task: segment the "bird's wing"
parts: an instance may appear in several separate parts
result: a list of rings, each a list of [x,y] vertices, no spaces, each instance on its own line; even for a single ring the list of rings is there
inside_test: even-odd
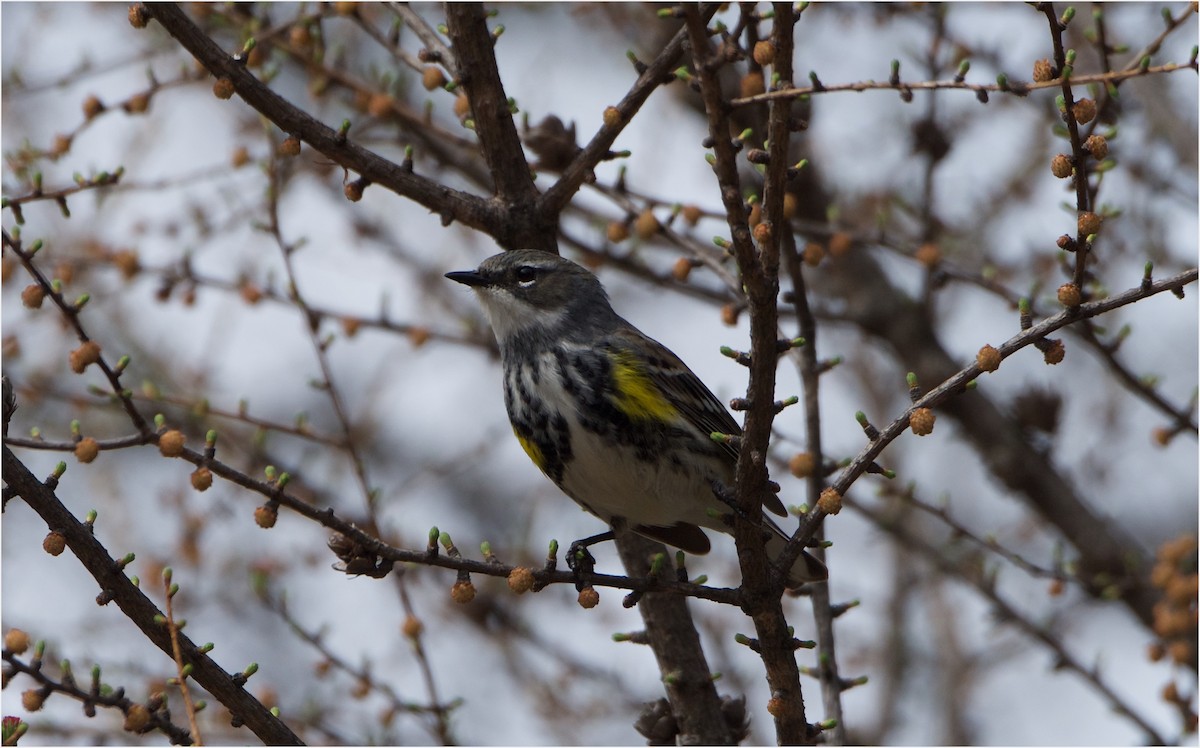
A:
[[[678,356],[660,343],[630,326],[617,331],[610,339],[610,343],[617,352],[624,352],[645,367],[645,374],[682,417],[705,437],[715,432],[737,436],[742,435],[742,429],[721,402]],[[787,511],[776,495],[769,494],[763,498],[763,507],[780,516],[787,516]],[[718,445],[732,463],[738,459],[738,449],[727,441]]]

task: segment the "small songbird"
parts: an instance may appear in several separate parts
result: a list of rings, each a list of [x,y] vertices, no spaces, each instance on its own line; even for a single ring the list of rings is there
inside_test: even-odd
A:
[[[515,250],[488,257],[476,270],[446,273],[446,277],[475,289],[495,334],[501,355],[505,406],[518,441],[538,468],[583,508],[611,525],[618,519],[638,533],[693,554],[707,554],[711,544],[701,527],[732,534],[732,508],[714,491],[714,485],[733,490],[738,453],[735,445],[714,441],[712,433],[741,435],[740,427],[719,400],[675,354],[616,314],[597,276],[572,261],[539,250]],[[802,552],[788,573],[788,587],[828,578],[823,563]],[[777,559],[788,537],[764,512],[762,522],[768,558]],[[786,517],[783,503],[772,492],[763,498],[764,509]]]

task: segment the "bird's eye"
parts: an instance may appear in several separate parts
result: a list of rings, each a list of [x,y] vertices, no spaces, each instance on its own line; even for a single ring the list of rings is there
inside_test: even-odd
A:
[[[528,286],[533,283],[537,276],[537,271],[533,266],[519,266],[516,271],[516,278],[519,284],[523,286]]]

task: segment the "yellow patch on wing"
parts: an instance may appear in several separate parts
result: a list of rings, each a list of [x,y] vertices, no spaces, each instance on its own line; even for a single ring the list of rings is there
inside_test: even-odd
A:
[[[631,420],[640,421],[671,421],[677,419],[678,411],[663,395],[646,372],[641,362],[630,351],[616,350],[610,354],[613,367],[613,376],[615,388],[614,405]]]
[[[536,443],[517,432],[515,427],[512,428],[520,445],[532,461],[540,470],[545,471],[546,460],[543,453]]]

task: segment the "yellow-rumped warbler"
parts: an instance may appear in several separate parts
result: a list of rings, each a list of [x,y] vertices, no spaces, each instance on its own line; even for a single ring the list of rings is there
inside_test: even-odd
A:
[[[676,355],[617,315],[596,275],[570,261],[541,250],[506,251],[484,260],[477,270],[446,273],[446,277],[475,289],[497,338],[502,360],[505,404],[514,432],[530,459],[565,493],[608,524],[621,517],[631,530],[693,554],[706,554],[711,546],[701,527],[731,533],[731,508],[714,493],[714,481],[732,490],[738,450],[732,445],[715,442],[712,432],[740,435],[742,430],[717,398]],[[803,552],[789,572],[789,586],[825,579],[828,573],[819,561]],[[762,517],[769,558],[777,558],[788,538],[766,514]],[[764,499],[764,508],[786,517],[783,503],[772,493]]]

